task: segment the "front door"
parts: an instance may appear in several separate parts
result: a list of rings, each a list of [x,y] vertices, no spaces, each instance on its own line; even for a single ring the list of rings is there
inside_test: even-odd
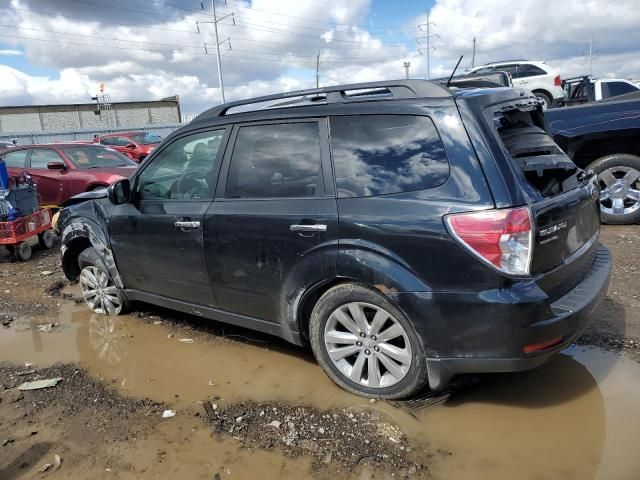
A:
[[[203,236],[204,215],[213,199],[219,164],[218,159],[225,132],[224,128],[180,136],[166,145],[144,166],[134,182],[132,202],[115,207],[109,221],[109,230],[115,259],[125,287],[190,303],[207,306],[216,305],[204,257]]]
[[[332,185],[330,164],[325,120],[310,119],[283,123],[249,124],[235,127],[227,151],[215,200],[207,212],[205,222],[205,251],[219,307],[224,310],[272,322],[281,321],[290,296],[312,278],[334,278],[336,254],[330,243],[337,241],[337,208]]]
[[[68,167],[64,169],[48,169],[48,163],[59,163],[66,164],[62,157],[53,149],[34,148],[30,155],[28,172],[36,183],[41,205],[50,206],[59,206],[65,200],[70,197],[70,182],[67,176],[69,172]]]

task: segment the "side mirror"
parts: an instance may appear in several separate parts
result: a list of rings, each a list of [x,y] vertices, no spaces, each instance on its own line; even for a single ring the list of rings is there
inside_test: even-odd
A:
[[[129,179],[125,178],[117,181],[108,187],[107,191],[108,193],[108,197],[112,204],[116,205],[120,205],[129,202],[131,195],[131,185]]]
[[[47,164],[47,168],[50,170],[64,170],[67,168],[64,162],[50,162],[48,163]]]
[[[130,143],[126,145],[126,148],[133,149],[137,148],[136,147],[136,145],[134,143]]]

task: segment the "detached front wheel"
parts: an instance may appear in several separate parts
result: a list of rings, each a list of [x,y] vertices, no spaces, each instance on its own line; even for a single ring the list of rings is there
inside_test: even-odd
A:
[[[91,247],[81,252],[78,259],[79,266],[81,270],[79,280],[84,301],[92,311],[99,314],[118,315],[123,312],[124,302],[121,291],[115,285],[104,263],[95,249]]]
[[[427,370],[424,349],[412,325],[401,312],[382,295],[361,285],[349,284],[333,287],[322,296],[312,312],[309,330],[312,349],[318,362],[333,381],[346,390],[357,394],[375,398],[394,399],[412,396],[427,384]]]

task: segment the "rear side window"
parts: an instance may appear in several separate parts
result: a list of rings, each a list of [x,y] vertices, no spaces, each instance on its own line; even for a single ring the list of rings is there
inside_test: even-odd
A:
[[[318,123],[307,123],[277,124],[241,127],[238,132],[230,164],[225,192],[226,198],[258,198],[315,197],[320,177],[321,161],[320,139]]]
[[[542,69],[534,65],[528,64],[523,64],[521,65],[517,65],[515,73],[513,75],[514,78],[519,78],[535,76],[546,75],[547,73]]]
[[[21,168],[25,168],[25,162],[28,150],[20,150],[18,151],[11,152],[4,154],[3,158],[7,167]]]
[[[363,116],[340,116],[330,118],[331,132],[331,144],[339,197],[362,197],[413,191],[431,188],[441,185],[447,180],[449,173],[449,166],[442,142],[431,119],[423,116],[397,115],[365,115]]]

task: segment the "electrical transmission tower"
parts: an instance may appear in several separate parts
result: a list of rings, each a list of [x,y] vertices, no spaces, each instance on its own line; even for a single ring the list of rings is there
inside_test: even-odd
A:
[[[215,2],[217,0],[211,0],[211,10],[214,20],[212,21],[197,21],[196,26],[197,32],[201,34],[199,26],[201,24],[213,24],[214,28],[216,53],[219,85],[221,97],[221,102],[225,103],[225,99],[223,79],[222,66],[220,52],[220,45],[226,42],[228,42],[229,49],[231,49],[231,40],[229,36],[222,40],[219,40],[218,23],[227,18],[231,17],[235,26],[235,17],[233,12],[225,15],[221,17],[217,17]],[[206,41],[204,44],[205,53],[208,54]],[[202,9],[204,9],[204,3],[201,2]]]
[[[439,34],[431,34],[431,27],[437,25],[430,21],[430,13],[428,10],[427,15],[427,19],[426,23],[420,24],[418,25],[418,29],[422,32],[427,33],[424,36],[416,37],[416,41],[419,46],[423,41],[427,43],[425,48],[418,48],[418,53],[422,55],[426,53],[427,61],[427,79],[430,79],[430,54],[431,50],[435,50],[435,47],[431,46],[431,38],[439,38]]]

